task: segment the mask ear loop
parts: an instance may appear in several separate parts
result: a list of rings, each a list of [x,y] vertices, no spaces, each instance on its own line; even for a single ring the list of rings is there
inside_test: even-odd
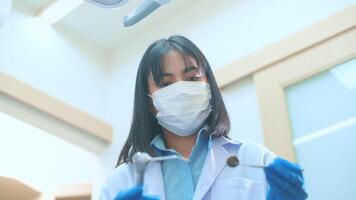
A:
[[[147,92],[147,96],[151,97],[152,99],[152,95],[148,93]]]

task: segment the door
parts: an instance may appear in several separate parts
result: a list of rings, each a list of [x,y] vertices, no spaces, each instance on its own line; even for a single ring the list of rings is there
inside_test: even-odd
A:
[[[306,189],[309,194],[309,199],[315,200],[324,199],[343,199],[347,200],[356,199],[356,98],[356,27],[352,28],[321,43],[303,51],[256,73],[254,77],[258,95],[263,127],[265,144],[278,154],[290,160],[298,162],[305,170]]]
[[[296,159],[305,169],[306,186],[310,194],[310,199],[356,199],[356,155],[356,78],[356,59],[352,59],[314,76],[285,88],[285,93],[290,123],[291,125],[293,146],[295,150]]]

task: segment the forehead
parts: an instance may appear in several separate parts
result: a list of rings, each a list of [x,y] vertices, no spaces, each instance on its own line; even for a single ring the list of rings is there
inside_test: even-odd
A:
[[[182,55],[182,53],[175,51],[170,51],[163,57],[162,62],[162,71],[165,72],[183,71],[186,67],[193,66],[199,67],[197,65],[197,64],[196,60],[192,57],[188,55]]]

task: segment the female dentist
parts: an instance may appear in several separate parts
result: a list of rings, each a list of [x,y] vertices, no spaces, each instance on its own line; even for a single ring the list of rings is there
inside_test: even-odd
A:
[[[260,145],[252,143],[235,141],[228,138],[230,122],[222,97],[210,66],[206,58],[196,45],[186,38],[181,36],[172,36],[167,39],[158,40],[149,46],[142,58],[137,72],[132,123],[128,138],[119,156],[117,167],[102,188],[101,200],[165,199],[170,200],[211,200],[216,199],[227,200],[231,199],[238,200],[306,200],[307,195],[303,188],[304,181],[300,167],[274,155],[271,151]],[[131,161],[132,156],[137,152],[145,152],[153,157],[160,156],[175,155],[182,159],[175,159],[149,163],[145,171],[143,185],[136,185],[135,169]]]

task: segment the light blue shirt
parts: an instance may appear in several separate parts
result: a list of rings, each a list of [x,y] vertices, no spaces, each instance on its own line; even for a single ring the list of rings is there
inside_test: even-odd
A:
[[[207,126],[205,126],[199,130],[197,138],[196,143],[193,147],[190,157],[186,160],[174,159],[176,160],[169,160],[162,162],[161,166],[164,183],[165,192],[167,200],[191,200],[194,194],[196,186],[202,170],[206,156],[211,145],[211,137],[206,134],[207,130]],[[151,144],[159,155],[165,156],[166,155],[177,155],[182,158],[184,157],[180,154],[173,149],[167,149],[165,145],[164,140],[162,135],[158,135],[152,140]]]

